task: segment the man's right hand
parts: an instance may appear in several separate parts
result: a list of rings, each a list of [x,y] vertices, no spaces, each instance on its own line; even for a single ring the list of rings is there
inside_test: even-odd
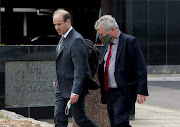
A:
[[[55,89],[56,87],[56,82],[53,82],[53,85]]]

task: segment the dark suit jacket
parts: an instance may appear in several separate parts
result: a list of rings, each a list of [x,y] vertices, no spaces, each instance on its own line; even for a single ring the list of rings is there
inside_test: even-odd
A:
[[[115,68],[115,72],[114,74],[116,82],[119,88],[122,89],[123,93],[127,98],[130,103],[131,104],[135,102],[136,100],[137,94],[146,95],[148,95],[147,84],[147,72],[146,65],[143,54],[140,48],[139,42],[135,37],[122,33],[120,35],[118,47],[116,57]],[[102,98],[106,95],[106,93],[104,89],[104,57],[107,50],[108,45],[105,45],[104,47],[104,51],[102,59],[100,62],[98,70],[98,76],[100,83],[101,88],[101,92]]]
[[[83,95],[88,94],[88,90],[86,86],[85,84],[84,86],[84,80],[86,75],[90,77],[91,77],[91,74],[88,62],[88,59],[86,46],[84,38],[73,28],[68,35],[67,38],[65,38],[61,47],[59,53],[57,51],[56,67],[57,81],[58,81],[57,85],[56,90],[60,91],[60,92],[64,98],[69,98],[71,93],[74,93],[80,95],[85,94]]]

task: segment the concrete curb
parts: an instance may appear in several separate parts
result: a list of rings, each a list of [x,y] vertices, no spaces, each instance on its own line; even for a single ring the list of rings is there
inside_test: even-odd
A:
[[[147,77],[148,81],[180,81],[180,74],[157,74],[159,75],[155,74],[148,74],[148,79]]]
[[[17,114],[16,113],[4,110],[0,110],[0,114],[4,115],[2,116],[4,117],[11,120],[15,120],[28,121],[33,123],[34,124],[38,124],[43,127],[54,127],[54,125],[48,124],[50,123],[38,121],[32,118],[27,118],[21,115]]]

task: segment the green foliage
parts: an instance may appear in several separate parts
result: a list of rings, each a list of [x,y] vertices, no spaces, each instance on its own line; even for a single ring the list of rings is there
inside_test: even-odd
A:
[[[4,115],[0,113],[0,120],[8,120],[8,118],[3,116]]]

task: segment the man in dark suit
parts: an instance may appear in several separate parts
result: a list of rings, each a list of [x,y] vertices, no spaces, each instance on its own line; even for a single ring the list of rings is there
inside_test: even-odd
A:
[[[53,23],[58,34],[62,36],[57,47],[56,52],[57,56],[56,63],[56,70],[57,78],[55,82],[53,82],[53,84],[55,88],[55,111],[54,115],[55,125],[57,127],[67,127],[68,123],[68,117],[65,113],[65,109],[68,101],[70,100],[71,108],[71,113],[74,118],[76,123],[81,127],[97,127],[97,125],[85,115],[85,97],[88,93],[88,89],[86,85],[84,84],[85,76],[91,77],[91,74],[90,69],[88,63],[88,59],[85,41],[83,37],[71,26],[71,18],[70,13],[62,9],[59,9],[54,12],[53,17]]]
[[[95,22],[95,28],[99,34],[99,38],[104,44],[104,50],[102,58],[99,64],[98,77],[100,82],[101,90],[101,99],[102,103],[107,104],[108,114],[110,119],[111,127],[131,127],[129,124],[129,117],[132,106],[136,101],[141,104],[145,101],[148,94],[147,85],[147,73],[146,66],[143,54],[140,48],[139,41],[135,37],[125,34],[119,30],[119,27],[115,19],[110,15],[105,15]]]

